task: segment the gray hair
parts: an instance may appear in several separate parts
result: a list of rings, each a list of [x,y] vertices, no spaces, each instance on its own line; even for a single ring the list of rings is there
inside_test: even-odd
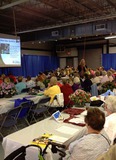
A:
[[[114,96],[110,95],[109,97],[108,95],[105,101],[106,105],[107,105],[107,109],[112,113],[115,113],[116,111],[116,96]]]
[[[51,86],[58,84],[57,83],[57,79],[54,75],[52,78],[51,76],[50,82]]]
[[[80,81],[79,77],[75,77],[74,80],[75,85],[76,84],[80,83]]]
[[[106,71],[102,71],[102,75],[104,76],[108,74],[107,73]]]

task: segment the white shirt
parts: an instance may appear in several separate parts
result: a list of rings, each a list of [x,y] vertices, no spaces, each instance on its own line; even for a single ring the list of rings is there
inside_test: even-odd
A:
[[[92,81],[92,83],[96,83],[96,84],[100,83],[100,77],[97,76],[97,77],[91,79]]]
[[[32,80],[28,81],[26,83],[27,88],[30,88],[35,87],[35,82]]]
[[[100,134],[88,134],[84,136],[78,140],[75,141],[70,144],[69,149],[70,155],[68,159],[69,160],[96,160],[97,157],[104,152],[108,150],[110,145],[109,144],[107,140]]]
[[[105,83],[105,82],[109,81],[109,79],[107,75],[106,75],[102,77],[101,82],[101,83]]]
[[[112,113],[112,114],[106,117],[106,121],[104,127],[104,129],[108,135],[111,141],[111,145],[113,142],[114,138],[116,138],[116,113]]]

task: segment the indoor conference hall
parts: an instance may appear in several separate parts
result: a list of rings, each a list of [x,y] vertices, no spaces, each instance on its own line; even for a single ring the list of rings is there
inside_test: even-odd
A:
[[[116,2],[113,0],[105,0],[103,1],[95,0],[19,0],[1,0],[0,5],[0,160],[77,160],[116,160],[116,69],[116,32],[115,28],[116,24]]]

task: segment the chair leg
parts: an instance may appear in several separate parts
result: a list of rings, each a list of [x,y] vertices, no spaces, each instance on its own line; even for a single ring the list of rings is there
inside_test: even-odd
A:
[[[30,125],[29,120],[28,122],[27,118],[24,118],[24,119],[28,126]]]
[[[14,125],[14,127],[16,130],[17,132],[18,130],[18,129],[16,125]]]
[[[4,138],[3,134],[0,132],[1,137]]]
[[[36,124],[37,121],[35,117],[35,114],[33,112],[31,119],[30,120],[30,124],[33,120]]]

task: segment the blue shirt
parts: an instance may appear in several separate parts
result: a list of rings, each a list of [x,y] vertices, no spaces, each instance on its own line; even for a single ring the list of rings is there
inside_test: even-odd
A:
[[[22,90],[26,88],[26,83],[24,82],[20,82],[15,85],[15,86],[18,93],[19,94],[20,94]]]

